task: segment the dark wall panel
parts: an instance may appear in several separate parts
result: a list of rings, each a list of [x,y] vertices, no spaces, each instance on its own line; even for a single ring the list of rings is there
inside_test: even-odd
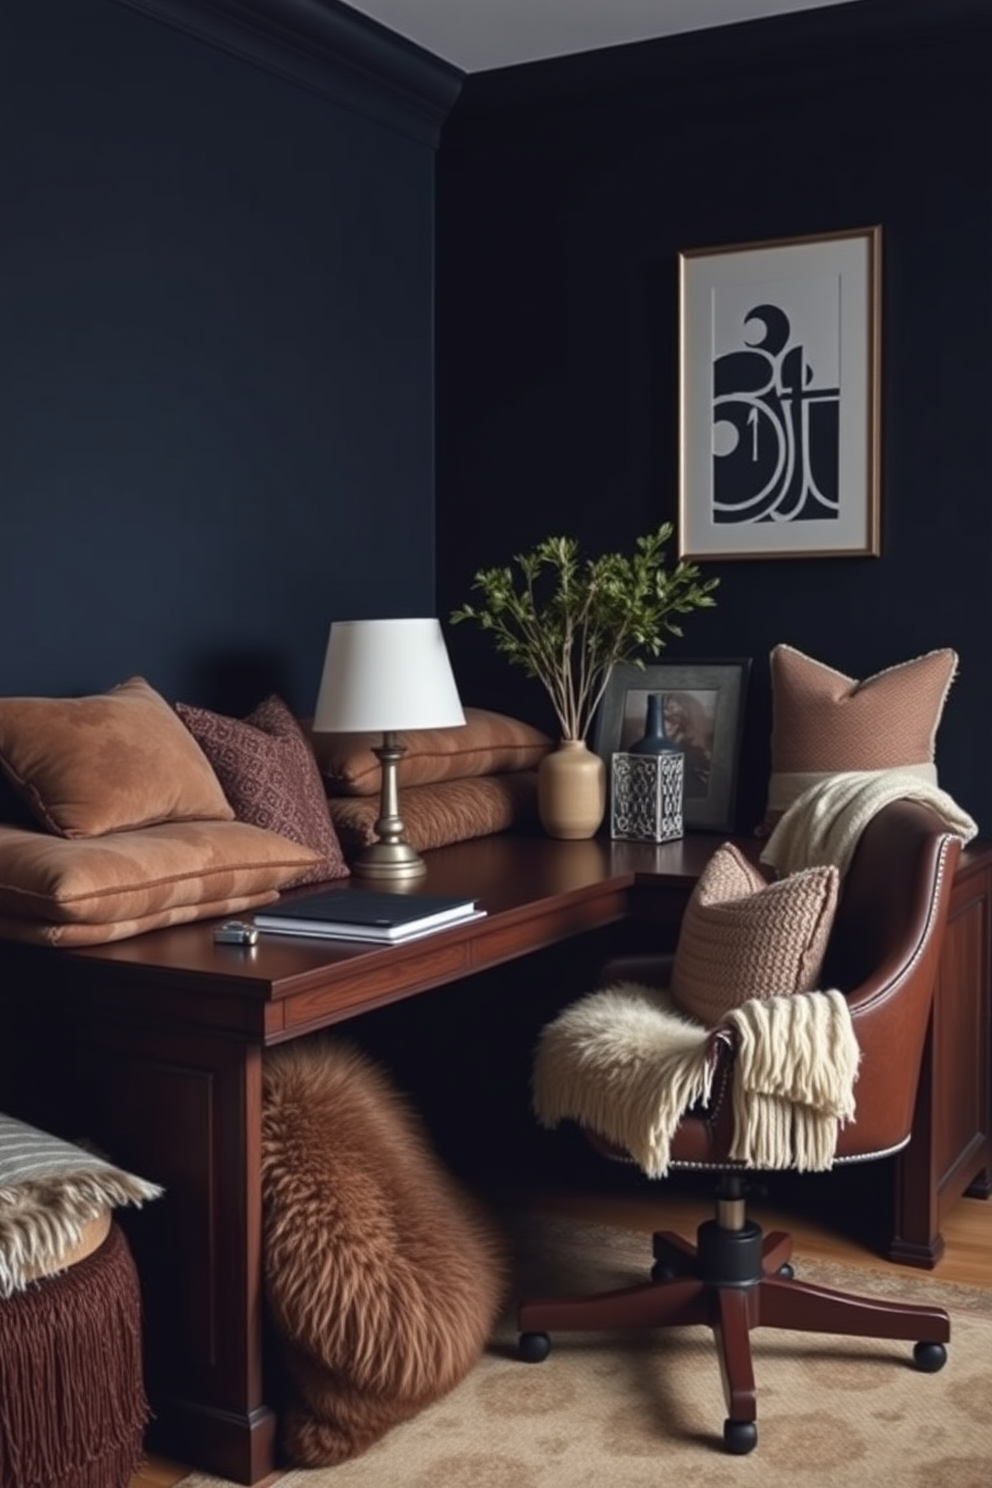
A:
[[[763,810],[770,714],[767,653],[777,641],[793,644],[853,677],[862,677],[932,648],[952,645],[962,659],[938,738],[940,781],[992,833],[992,781],[983,743],[992,660],[992,443],[987,436],[992,394],[992,90],[992,11],[969,0],[859,3],[536,67],[470,77],[442,133],[439,181],[438,547],[441,613],[466,597],[472,573],[552,531],[575,532],[591,549],[628,544],[637,532],[677,515],[677,277],[679,250],[880,224],[883,232],[882,556],[877,559],[740,561],[706,565],[722,579],[717,609],[689,617],[670,657],[752,655],[756,663],[746,729],[739,828],[748,830]],[[540,690],[493,655],[485,636],[462,626],[451,641],[466,700],[514,707],[550,727]]]
[[[434,612],[433,336],[433,150],[389,127],[108,0],[12,0],[0,17],[0,693],[82,692],[140,673],[167,694],[246,707],[275,685],[303,712],[313,705],[329,622],[336,616]]]

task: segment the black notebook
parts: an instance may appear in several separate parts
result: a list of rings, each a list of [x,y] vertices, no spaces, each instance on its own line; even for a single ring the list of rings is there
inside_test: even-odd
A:
[[[312,894],[254,914],[254,922],[261,932],[390,943],[404,940],[483,916],[474,899],[349,888]]]

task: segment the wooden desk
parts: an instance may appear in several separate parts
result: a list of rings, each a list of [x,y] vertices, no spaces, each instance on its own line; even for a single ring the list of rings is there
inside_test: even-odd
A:
[[[4,1001],[0,1077],[5,1108],[62,1134],[96,1140],[122,1164],[165,1185],[166,1198],[146,1208],[129,1226],[144,1289],[148,1386],[157,1418],[149,1438],[154,1448],[239,1482],[255,1483],[273,1469],[276,1427],[264,1380],[260,1169],[262,1056],[265,1048],[636,916],[662,922],[674,931],[693,884],[720,838],[698,835],[660,846],[497,836],[433,852],[423,891],[477,895],[489,917],[401,947],[365,947],[268,937],[253,949],[213,945],[209,922],[179,927],[88,950],[57,952],[0,943],[0,996]],[[992,1154],[989,1141],[989,958],[992,851],[969,849],[958,876],[912,1144],[900,1158],[891,1254],[911,1263],[932,1265],[941,1251],[940,1218],[964,1190],[987,1193]]]

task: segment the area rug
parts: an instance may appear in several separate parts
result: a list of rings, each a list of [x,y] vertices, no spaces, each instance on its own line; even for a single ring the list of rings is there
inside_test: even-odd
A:
[[[667,1483],[703,1488],[789,1488],[812,1482],[819,1488],[991,1488],[992,1475],[992,1291],[944,1283],[924,1272],[878,1272],[796,1258],[796,1274],[827,1286],[945,1306],[952,1316],[952,1335],[946,1367],[932,1376],[913,1369],[911,1344],[759,1330],[753,1336],[758,1402],[758,1446],[748,1457],[729,1457],[721,1447],[725,1403],[710,1330],[694,1326],[658,1334],[557,1334],[549,1358],[539,1366],[518,1361],[512,1311],[505,1317],[489,1350],[471,1375],[444,1400],[397,1428],[365,1455],[334,1468],[290,1471],[271,1481],[281,1488],[663,1488]],[[651,1260],[648,1235],[547,1217],[513,1223],[521,1291],[602,1290],[642,1279]],[[233,1488],[222,1479],[197,1472],[183,1479],[180,1488]]]

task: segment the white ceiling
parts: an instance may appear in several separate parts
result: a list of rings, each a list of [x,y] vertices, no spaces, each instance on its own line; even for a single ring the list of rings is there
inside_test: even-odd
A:
[[[475,72],[808,9],[856,0],[348,0],[350,6],[465,72]]]

